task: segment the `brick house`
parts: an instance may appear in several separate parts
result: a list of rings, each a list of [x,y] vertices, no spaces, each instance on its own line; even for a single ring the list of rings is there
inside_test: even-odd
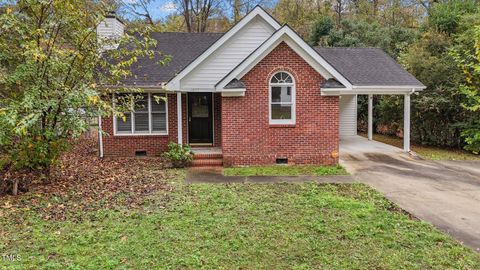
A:
[[[287,25],[281,25],[260,7],[256,7],[226,33],[155,33],[151,36],[158,41],[157,50],[174,58],[167,66],[155,66],[155,59],[140,59],[131,70],[134,75],[121,83],[145,89],[141,99],[142,109],[126,113],[126,119],[104,118],[100,121],[101,128],[109,136],[101,136],[101,156],[113,156],[158,155],[165,151],[169,141],[192,145],[197,153],[208,153],[203,157],[215,157],[209,164],[230,166],[284,163],[293,164],[322,164],[329,165],[338,163],[339,142],[343,136],[355,136],[357,131],[357,95],[369,95],[369,136],[371,140],[372,122],[372,95],[405,95],[405,151],[409,151],[410,95],[426,88],[379,48],[331,48],[311,47]],[[98,26],[98,35],[107,37],[123,34],[123,25],[114,15]],[[167,97],[159,102],[156,96]]]

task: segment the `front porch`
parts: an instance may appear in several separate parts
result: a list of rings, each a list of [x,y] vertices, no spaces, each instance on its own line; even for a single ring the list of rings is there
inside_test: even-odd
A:
[[[193,146],[192,151],[194,155],[193,160],[191,164],[192,167],[214,167],[223,166],[223,156],[222,149],[219,147],[194,147]]]
[[[189,92],[187,93],[177,92],[176,104],[177,120],[177,142],[180,144],[186,143],[198,149],[204,149],[211,146],[214,149],[220,149],[221,145],[221,93],[203,92]]]

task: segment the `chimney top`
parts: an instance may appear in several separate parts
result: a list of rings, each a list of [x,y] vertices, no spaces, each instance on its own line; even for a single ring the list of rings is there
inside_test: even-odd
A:
[[[105,18],[112,18],[116,19],[121,23],[124,25],[125,25],[125,24],[122,19],[120,19],[119,15],[118,17],[115,11],[108,11],[105,16]]]

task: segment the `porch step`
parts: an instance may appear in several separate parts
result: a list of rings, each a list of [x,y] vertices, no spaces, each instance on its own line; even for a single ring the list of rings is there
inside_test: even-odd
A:
[[[223,157],[224,156],[220,153],[194,153],[194,159],[202,160],[205,159],[222,159]]]
[[[223,166],[223,156],[221,150],[222,149],[194,149],[193,151],[194,153],[193,160],[191,164],[192,167],[214,167]]]
[[[195,159],[195,157],[191,164],[192,167],[219,167],[223,166],[223,159],[219,158],[221,159]]]

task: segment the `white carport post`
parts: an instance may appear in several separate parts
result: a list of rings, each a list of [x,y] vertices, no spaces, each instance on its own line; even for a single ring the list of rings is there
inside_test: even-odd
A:
[[[404,132],[403,137],[404,135],[404,151],[408,153],[409,151],[410,153],[410,93],[404,95]]]
[[[178,134],[177,136],[178,140],[178,144],[183,144],[183,133],[182,126],[183,128],[182,117],[182,94],[181,92],[177,92],[177,128]]]
[[[373,96],[374,95],[370,94],[368,96],[368,140],[372,140],[373,138]]]

